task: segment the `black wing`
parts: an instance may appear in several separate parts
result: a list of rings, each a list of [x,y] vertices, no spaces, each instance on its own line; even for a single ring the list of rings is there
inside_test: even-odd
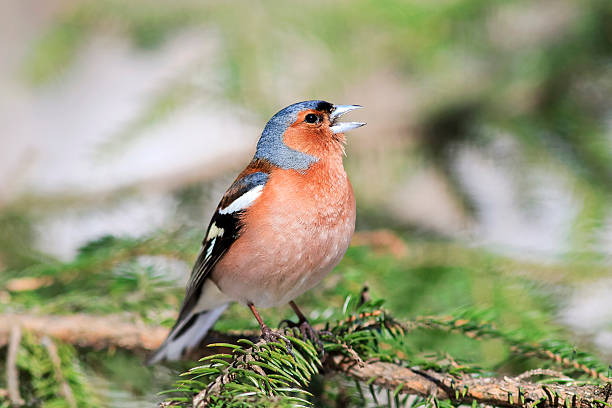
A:
[[[254,172],[238,178],[227,191],[221,201],[209,225],[199,253],[186,288],[186,293],[177,322],[177,324],[189,315],[198,301],[204,283],[209,276],[214,267],[240,235],[242,224],[242,219],[245,209],[226,213],[221,209],[226,209],[233,203],[251,190],[259,186],[264,186],[268,178],[268,174],[263,172]]]

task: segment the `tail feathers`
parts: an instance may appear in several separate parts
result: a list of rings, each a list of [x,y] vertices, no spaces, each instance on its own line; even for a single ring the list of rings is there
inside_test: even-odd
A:
[[[224,311],[230,303],[226,303],[213,309],[191,314],[173,328],[167,338],[157,351],[147,360],[147,364],[154,364],[164,360],[172,361],[180,359],[184,352],[197,346]]]

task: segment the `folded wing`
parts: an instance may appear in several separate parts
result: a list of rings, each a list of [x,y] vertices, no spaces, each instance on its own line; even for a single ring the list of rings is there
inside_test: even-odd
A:
[[[188,282],[185,295],[177,321],[162,345],[147,362],[152,364],[162,360],[175,360],[181,357],[185,350],[196,346],[206,334],[228,305],[229,299],[219,292],[213,282],[208,279],[217,262],[231,249],[232,245],[240,235],[240,231],[242,227],[242,217],[246,211],[258,198],[262,193],[269,176],[267,172],[254,169],[255,162],[240,175],[226,192],[212,218]]]

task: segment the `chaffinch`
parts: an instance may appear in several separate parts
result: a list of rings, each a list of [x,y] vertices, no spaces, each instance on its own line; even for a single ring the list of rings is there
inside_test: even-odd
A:
[[[336,105],[323,101],[314,100],[293,104],[276,113],[266,125],[258,142],[254,157],[225,193],[213,216],[191,274],[177,321],[163,344],[150,359],[149,363],[179,359],[185,352],[197,346],[231,301],[237,301],[249,307],[260,325],[263,337],[268,338],[274,335],[264,323],[256,308],[265,308],[289,303],[298,316],[300,324],[312,329],[292,299],[315,286],[337,265],[347,250],[355,225],[355,198],[342,161],[346,139],[344,132],[363,126],[362,122],[337,122],[339,116],[361,107],[356,105]]]

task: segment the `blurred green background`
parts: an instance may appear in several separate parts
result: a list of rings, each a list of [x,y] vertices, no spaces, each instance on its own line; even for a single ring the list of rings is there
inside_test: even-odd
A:
[[[182,295],[182,288],[209,218],[226,187],[251,157],[263,125],[274,112],[296,101],[311,99],[366,106],[350,116],[369,125],[348,135],[346,167],[358,197],[357,239],[338,269],[318,288],[299,299],[314,321],[324,321],[365,284],[398,318],[471,309],[485,310],[502,325],[545,338],[554,332],[610,361],[612,350],[612,2],[605,0],[486,1],[482,0],[344,1],[133,1],[19,0],[0,3],[0,121],[3,125],[0,154],[0,312],[122,314],[149,324],[172,324]],[[78,350],[80,367],[102,406],[136,406],[162,398],[155,395],[175,378],[171,368],[142,369],[142,356]],[[488,368],[517,371],[500,345],[431,334],[414,337],[414,351],[447,351]],[[246,310],[233,306],[215,326],[221,330],[256,327]],[[14,287],[19,278],[48,276],[53,283],[31,290]],[[289,310],[262,312],[272,325]]]

